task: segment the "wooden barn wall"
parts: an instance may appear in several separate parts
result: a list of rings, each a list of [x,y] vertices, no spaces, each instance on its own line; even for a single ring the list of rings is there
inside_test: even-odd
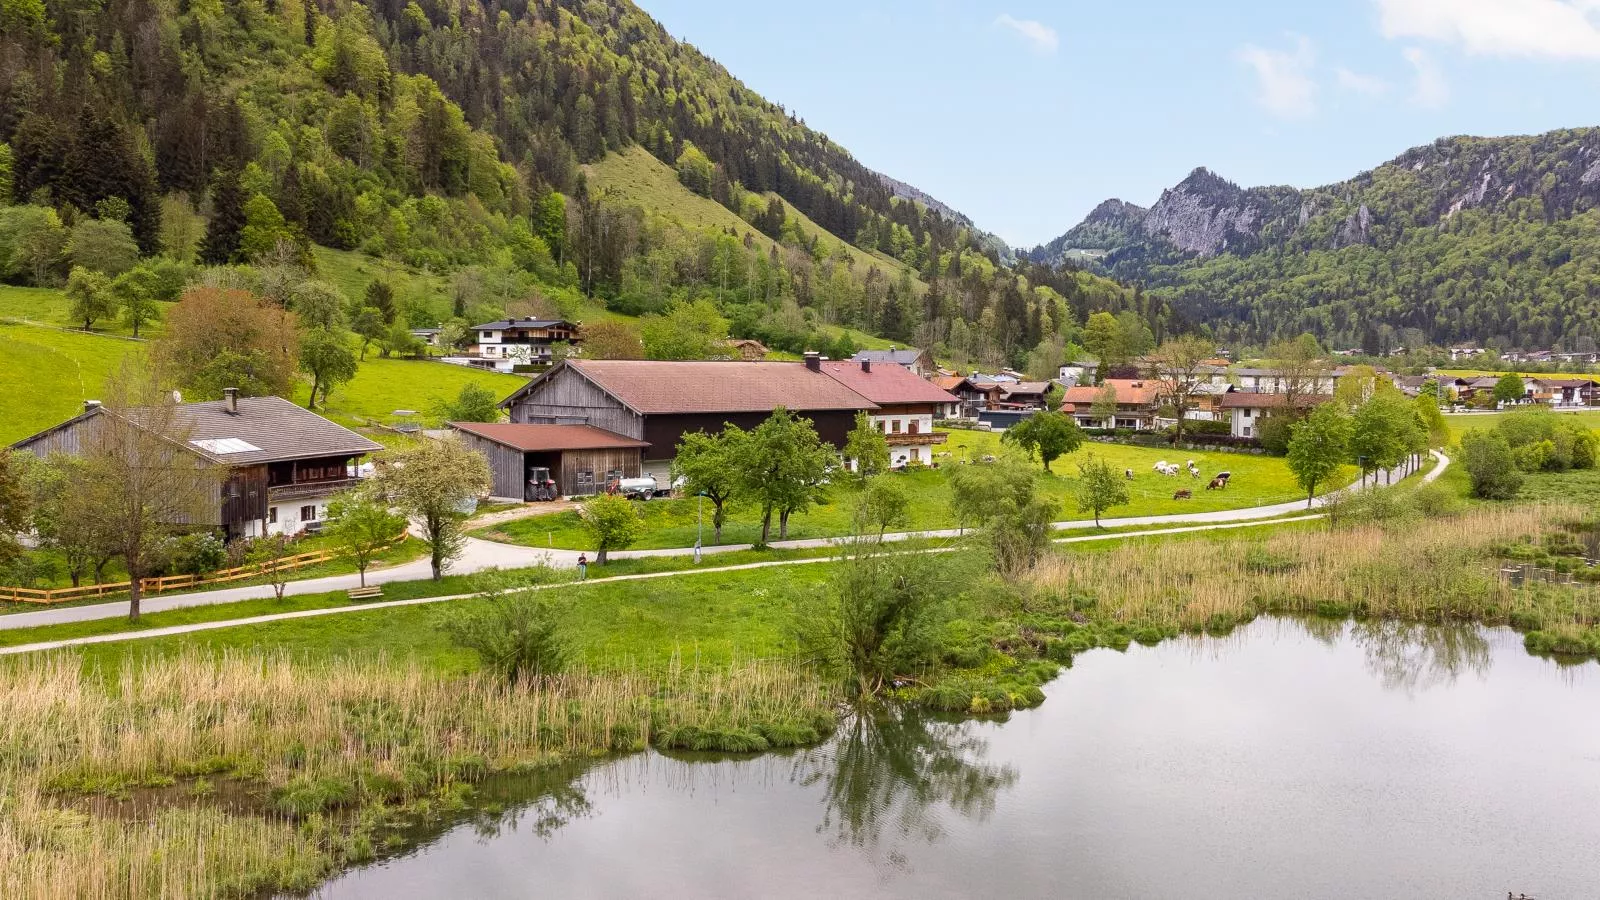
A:
[[[570,369],[561,369],[542,381],[513,403],[510,409],[511,422],[542,424],[588,424],[636,439],[642,439],[643,421],[619,401]]]
[[[625,478],[639,477],[641,470],[641,456],[639,448],[617,448],[615,449],[569,450],[562,453],[557,488],[566,495],[581,496],[579,492],[588,493],[591,489],[580,486],[579,471],[588,471],[593,473],[593,491],[604,489],[606,472],[620,470]]]
[[[253,521],[263,520],[267,517],[268,501],[268,465],[264,464],[234,467],[229,472],[227,479],[220,487],[221,525],[241,526]]]
[[[689,414],[651,415],[646,418],[642,439],[651,445],[644,451],[644,460],[669,460],[674,457],[678,443],[684,434],[702,430],[709,433],[719,431],[728,423],[746,430],[754,429],[770,416],[767,412],[728,414]],[[821,440],[842,449],[848,433],[854,426],[855,411],[795,412],[796,418],[810,419]]]
[[[524,463],[523,452],[466,432],[460,431],[460,438],[470,447],[485,456],[490,466],[492,477],[492,496],[522,500],[525,492]]]

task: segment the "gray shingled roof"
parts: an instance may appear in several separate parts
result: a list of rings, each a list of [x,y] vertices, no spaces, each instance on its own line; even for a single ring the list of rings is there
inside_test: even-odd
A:
[[[224,400],[179,404],[174,411],[175,425],[187,429],[186,441],[191,449],[210,460],[227,465],[246,465],[329,456],[362,455],[383,449],[381,445],[282,398],[269,396],[238,399],[238,415],[227,413]],[[235,445],[209,442],[242,441],[249,449]],[[138,410],[129,410],[127,416],[137,422]]]

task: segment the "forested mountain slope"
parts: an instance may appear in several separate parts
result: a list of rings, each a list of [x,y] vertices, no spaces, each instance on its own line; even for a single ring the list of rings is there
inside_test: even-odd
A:
[[[197,0],[193,2],[20,0],[0,7],[0,201],[16,204],[0,227],[0,277],[13,283],[60,284],[76,261],[66,245],[80,222],[126,223],[142,252],[212,265],[278,265],[290,245],[309,266],[314,244],[396,260],[446,280],[449,298],[415,298],[402,311],[415,324],[553,307],[563,312],[602,304],[628,314],[658,313],[672,304],[708,299],[736,326],[784,348],[813,342],[824,325],[843,325],[941,347],[955,358],[1016,363],[1039,342],[1071,337],[1090,311],[1138,312],[1160,331],[1165,310],[1103,278],[1070,269],[1007,266],[997,242],[897,188],[782,107],[761,97],[625,0],[373,0]],[[670,190],[634,190],[614,173],[648,161],[677,177]],[[728,211],[722,225],[681,213],[693,197]]]
[[[1224,336],[1252,342],[1311,330],[1335,342],[1377,351],[1397,345],[1493,340],[1505,346],[1591,346],[1600,330],[1600,129],[1585,128],[1524,137],[1440,139],[1349,180],[1309,191],[1285,187],[1242,188],[1200,168],[1147,209],[1110,200],[1072,230],[1029,255],[1042,262],[1061,261],[1074,249],[1105,250],[1104,271],[1145,285],[1184,316],[1209,322]]]

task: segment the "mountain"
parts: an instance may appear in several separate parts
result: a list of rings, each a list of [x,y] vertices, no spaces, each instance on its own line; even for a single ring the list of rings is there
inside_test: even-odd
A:
[[[66,233],[95,218],[125,223],[142,252],[209,264],[313,263],[315,245],[391,260],[451,286],[401,297],[401,313],[414,323],[495,318],[511,310],[651,315],[676,302],[709,301],[739,330],[786,351],[815,345],[847,328],[943,348],[953,357],[1017,363],[1050,333],[1070,335],[1090,311],[1132,311],[1133,292],[1077,269],[1014,268],[1009,248],[942,203],[862,165],[842,147],[623,0],[218,0],[212,3],[101,0],[88,4],[0,3],[0,280],[59,287],[71,263]],[[1136,312],[1156,323],[1164,311],[1141,300]]]
[[[1494,340],[1505,346],[1586,345],[1600,337],[1600,280],[1593,271],[1600,245],[1600,129],[1582,128],[1514,138],[1450,137],[1415,149],[1347,181],[1307,190],[1283,186],[1243,188],[1201,167],[1145,209],[1116,200],[1104,202],[1072,230],[1027,254],[1039,263],[1056,264],[1093,252],[1098,270],[1142,285],[1188,320],[1206,323],[1226,339],[1253,343],[1308,330],[1340,345],[1359,345],[1374,351],[1402,345]]]

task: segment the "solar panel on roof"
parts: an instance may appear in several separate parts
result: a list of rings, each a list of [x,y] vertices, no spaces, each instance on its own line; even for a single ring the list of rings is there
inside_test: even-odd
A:
[[[210,453],[221,455],[248,452],[260,451],[261,448],[241,439],[233,438],[224,438],[222,439],[213,439],[195,440],[190,443]]]

